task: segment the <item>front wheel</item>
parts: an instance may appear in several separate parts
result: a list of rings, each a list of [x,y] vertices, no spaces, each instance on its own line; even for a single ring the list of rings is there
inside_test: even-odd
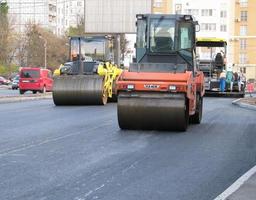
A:
[[[19,92],[22,96],[25,92],[25,90],[19,90]]]
[[[203,97],[202,97],[198,94],[197,93],[196,100],[196,110],[194,115],[190,117],[190,122],[194,124],[200,124],[202,119],[203,102]]]
[[[46,92],[46,87],[44,86],[42,90],[39,92],[45,94]]]

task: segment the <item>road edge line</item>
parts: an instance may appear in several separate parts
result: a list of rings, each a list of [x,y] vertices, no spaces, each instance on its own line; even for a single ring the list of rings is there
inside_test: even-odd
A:
[[[223,192],[214,199],[215,200],[224,200],[239,189],[246,181],[256,173],[256,166],[253,167],[239,178],[230,186]]]

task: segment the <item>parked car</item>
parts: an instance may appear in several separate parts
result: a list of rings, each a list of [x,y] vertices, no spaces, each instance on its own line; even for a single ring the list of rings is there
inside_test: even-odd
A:
[[[1,76],[0,77],[0,85],[7,85],[11,82],[10,81]]]
[[[15,89],[19,89],[19,75],[17,75],[13,78],[12,85],[12,89],[14,90]]]
[[[34,94],[38,92],[43,93],[47,92],[48,91],[52,91],[53,83],[52,74],[50,70],[46,69],[37,68],[23,67],[25,68],[21,68],[20,72],[19,87],[20,94],[24,94],[27,91],[32,91]]]

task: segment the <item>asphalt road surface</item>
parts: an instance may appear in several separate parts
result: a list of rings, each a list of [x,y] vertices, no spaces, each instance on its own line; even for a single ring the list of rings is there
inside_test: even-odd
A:
[[[62,107],[55,107],[51,100],[33,101],[18,103],[0,104],[0,200],[88,200],[100,199],[109,200],[208,200],[213,199],[235,181],[240,176],[256,164],[256,116],[255,111],[245,110],[231,104],[232,99],[214,98],[205,98],[204,111],[204,117],[201,125],[191,125],[186,133],[147,131],[121,131],[117,125],[116,104],[110,104],[106,106]]]

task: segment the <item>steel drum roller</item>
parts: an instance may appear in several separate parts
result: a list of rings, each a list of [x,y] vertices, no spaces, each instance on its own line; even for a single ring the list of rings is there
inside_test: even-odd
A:
[[[108,97],[103,96],[103,81],[104,77],[97,75],[70,75],[66,76],[61,76],[55,77],[54,81],[53,92],[53,100],[56,106],[57,105],[101,105],[106,104],[107,98]]]
[[[186,127],[188,123],[188,111],[186,105],[186,99],[184,94],[180,94],[152,93],[142,93],[140,92],[124,93],[120,92],[118,98],[118,119],[119,125],[121,129],[125,129],[158,130],[173,130],[184,131],[184,127]]]

